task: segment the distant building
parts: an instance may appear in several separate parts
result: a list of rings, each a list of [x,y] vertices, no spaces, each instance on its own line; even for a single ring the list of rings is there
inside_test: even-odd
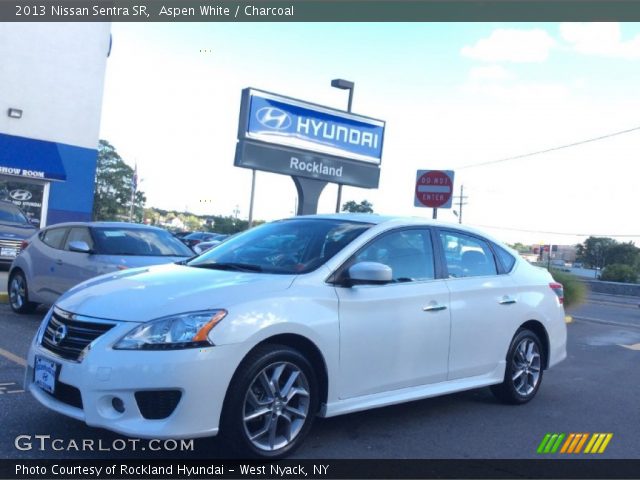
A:
[[[0,56],[2,63],[0,74],[0,198],[7,199],[23,208],[30,217],[39,219],[41,226],[64,221],[91,221],[99,130],[106,65],[111,43],[109,23],[21,23],[0,23]]]

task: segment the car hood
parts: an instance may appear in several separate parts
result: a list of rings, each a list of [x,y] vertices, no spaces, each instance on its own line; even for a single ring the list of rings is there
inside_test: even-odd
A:
[[[116,273],[99,276],[78,285],[67,292],[56,302],[56,306],[68,312],[92,317],[122,321],[142,322],[166,316],[193,311],[221,308],[227,308],[236,303],[246,301],[248,297],[288,289],[294,279],[294,275],[282,275],[214,270],[173,264],[133,269]]]
[[[34,234],[38,230],[35,226],[28,224],[20,224],[12,223],[0,222],[0,238],[7,239],[23,240],[28,238]]]

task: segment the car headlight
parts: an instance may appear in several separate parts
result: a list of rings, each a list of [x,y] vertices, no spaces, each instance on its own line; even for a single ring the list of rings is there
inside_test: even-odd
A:
[[[208,341],[208,335],[212,328],[226,316],[227,310],[217,309],[213,310],[185,313],[150,321],[138,326],[115,344],[113,349],[146,350],[164,350],[194,348],[213,345]]]

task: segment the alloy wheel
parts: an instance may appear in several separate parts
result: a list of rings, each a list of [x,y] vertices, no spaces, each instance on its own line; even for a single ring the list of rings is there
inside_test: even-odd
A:
[[[18,310],[22,308],[26,301],[26,287],[24,279],[21,275],[16,275],[12,278],[11,282],[9,294],[11,304],[14,309]]]
[[[302,369],[290,362],[281,361],[271,364],[260,371],[251,382],[246,394],[243,407],[243,424],[245,433],[248,439],[254,447],[262,451],[275,451],[286,447],[295,440],[302,430],[309,415],[310,405],[310,390],[309,383]]]
[[[535,389],[540,379],[541,365],[541,357],[538,345],[535,341],[530,338],[523,338],[517,346],[513,358],[512,379],[514,387],[518,394],[525,396],[530,395]]]

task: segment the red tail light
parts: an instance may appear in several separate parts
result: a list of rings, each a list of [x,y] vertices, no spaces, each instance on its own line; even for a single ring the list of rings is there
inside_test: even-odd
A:
[[[564,303],[564,292],[563,285],[559,283],[553,282],[549,284],[550,288],[552,289],[557,296],[561,305]]]
[[[21,253],[24,249],[26,249],[29,244],[28,240],[22,240],[20,245],[20,249]]]

